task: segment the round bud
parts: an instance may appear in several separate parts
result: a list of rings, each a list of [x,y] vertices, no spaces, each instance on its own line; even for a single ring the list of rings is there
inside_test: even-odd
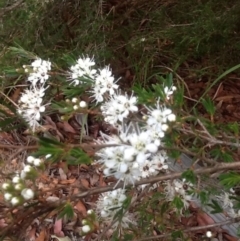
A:
[[[87,107],[87,103],[84,101],[80,101],[79,106],[82,108],[86,108]]]

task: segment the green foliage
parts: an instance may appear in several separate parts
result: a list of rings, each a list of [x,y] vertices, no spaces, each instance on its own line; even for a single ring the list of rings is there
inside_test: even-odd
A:
[[[183,178],[187,179],[185,180],[193,184],[196,184],[196,176],[193,171],[194,170],[189,169],[185,171],[182,173],[182,178]]]
[[[58,219],[60,219],[64,217],[66,217],[68,219],[72,219],[74,216],[74,211],[72,205],[70,203],[66,203],[63,207],[62,210],[58,215]]]
[[[198,194],[198,198],[199,197],[202,204],[206,204],[209,199],[209,193],[208,193],[204,191],[200,191]]]
[[[228,172],[230,173],[226,173],[220,174],[219,179],[220,179],[220,183],[225,186],[225,187],[229,189],[240,183],[240,174],[235,172]]]
[[[181,198],[182,197],[175,196],[172,202],[173,205],[179,210],[183,209],[184,208],[184,204]]]
[[[216,111],[215,106],[213,102],[210,98],[211,97],[207,97],[204,99],[202,99],[202,103],[208,113],[212,116],[214,115],[215,111]]]
[[[69,152],[67,156],[65,157],[68,164],[71,165],[88,164],[92,163],[91,162],[91,158],[90,160],[89,154],[88,156],[80,147],[75,147],[77,148],[72,148]]]
[[[220,213],[223,212],[223,207],[222,209],[221,205],[219,205],[217,201],[213,200],[212,201],[211,199],[212,203],[210,203],[207,205],[213,209],[211,212],[212,214],[216,213]]]
[[[36,156],[45,156],[49,154],[51,155],[51,160],[54,162],[61,160],[61,158],[64,154],[65,153],[64,148],[64,144],[59,142],[56,140],[44,137],[40,137],[39,140],[39,148],[37,152],[36,151]]]
[[[171,235],[173,241],[174,240],[178,240],[180,238],[182,241],[184,237],[183,234],[183,232],[179,230],[176,231],[173,231]]]

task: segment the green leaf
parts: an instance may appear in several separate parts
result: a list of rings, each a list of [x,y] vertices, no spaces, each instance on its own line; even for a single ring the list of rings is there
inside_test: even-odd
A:
[[[220,174],[219,178],[220,180],[220,184],[221,184],[227,188],[229,188],[229,189],[233,187],[238,184],[240,184],[240,174],[238,173],[233,172],[229,172],[229,173]]]
[[[196,182],[196,177],[194,173],[191,169],[188,169],[188,170],[182,173],[182,178],[184,178],[189,182],[193,183],[194,185]]]
[[[182,240],[184,236],[183,235],[182,231],[178,230],[177,231],[173,231],[171,235],[172,239],[175,240],[177,239],[177,241],[180,237]]]
[[[234,132],[234,135],[238,136],[239,134],[239,124],[236,122],[232,123],[228,123],[227,127],[232,131]]]
[[[216,213],[220,213],[224,211],[223,210],[221,206],[219,205],[217,201],[213,200],[212,199],[212,203],[209,203],[208,206],[210,206],[213,210],[211,212],[212,214]]]
[[[198,195],[202,204],[206,204],[208,200],[209,196],[208,193],[204,192],[206,191],[201,191]]]
[[[68,164],[71,165],[88,164],[92,163],[90,158],[81,148],[77,147],[76,148],[72,148],[68,154],[66,158]]]
[[[212,84],[208,86],[208,87],[203,94],[192,108],[190,112],[194,109],[205,96],[212,87],[219,82],[219,81],[230,73],[238,69],[239,67],[240,69],[240,64],[239,64],[235,66],[225,71],[225,72],[212,82]]]
[[[65,204],[61,212],[59,213],[58,218],[59,219],[65,217],[69,218],[67,219],[72,219],[74,216],[74,211],[72,205],[70,203],[66,203],[68,204]]]
[[[132,234],[124,234],[123,240],[126,241],[130,241],[134,239],[134,235]]]
[[[182,210],[180,209],[184,208],[184,204],[181,198],[177,196],[175,196],[172,202],[172,203],[178,210]]]
[[[206,98],[202,100],[202,103],[206,110],[210,115],[214,115],[215,111],[216,111],[213,101],[208,97],[206,97]]]

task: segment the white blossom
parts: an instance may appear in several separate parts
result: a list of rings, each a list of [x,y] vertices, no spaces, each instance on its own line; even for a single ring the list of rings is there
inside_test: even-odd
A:
[[[48,71],[52,70],[51,69],[51,62],[43,60],[39,58],[32,62],[31,66],[32,68],[32,72],[30,72],[27,80],[31,82],[33,86],[35,86],[39,83],[43,84],[49,78]]]
[[[91,229],[89,225],[85,225],[82,227],[82,231],[85,233],[89,233],[87,232],[91,231]]]
[[[7,190],[10,186],[10,184],[8,183],[3,183],[2,185],[2,189]]]
[[[123,122],[124,119],[128,117],[130,113],[134,113],[138,111],[137,103],[137,99],[134,95],[130,96],[118,94],[116,93],[115,95],[111,96],[109,100],[103,104],[102,103],[101,109],[102,113],[105,118],[105,121],[113,125],[115,125],[119,122]]]
[[[134,221],[132,215],[128,212],[125,213],[122,218],[116,217],[117,212],[119,211],[123,208],[123,204],[124,202],[127,198],[125,194],[125,190],[123,189],[118,189],[109,192],[103,193],[99,198],[97,202],[96,210],[102,220],[107,223],[110,223],[114,221],[112,228],[118,228],[116,227],[120,226],[123,228],[128,228],[130,223],[134,223]]]
[[[82,83],[82,80],[79,79],[83,78],[87,78],[94,79],[96,74],[97,70],[92,67],[96,64],[95,63],[94,60],[88,57],[84,57],[78,59],[76,64],[70,67],[70,74],[69,81],[71,81],[70,85],[71,84],[74,84],[72,85],[76,86]]]
[[[18,197],[13,197],[10,202],[12,202],[10,203],[14,206],[18,204],[19,204],[20,201]]]
[[[41,116],[41,115],[45,110],[45,106],[47,105],[42,104],[43,100],[43,97],[45,93],[46,88],[42,86],[36,87],[38,86],[30,86],[30,89],[25,90],[20,98],[19,103],[18,113],[23,117],[33,131],[35,131],[37,126],[41,125],[39,123]]]
[[[26,200],[29,200],[33,198],[34,196],[34,191],[33,193],[32,189],[26,188],[22,190],[21,193],[22,197]]]
[[[9,201],[10,199],[11,201],[12,196],[13,195],[9,193],[5,193],[4,196],[5,200]]]

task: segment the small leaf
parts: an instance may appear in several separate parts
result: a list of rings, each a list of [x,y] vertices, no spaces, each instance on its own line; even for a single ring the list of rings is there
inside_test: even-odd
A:
[[[194,173],[191,169],[188,170],[182,173],[182,178],[184,178],[189,182],[193,183],[194,185],[196,182],[196,177]]]
[[[220,177],[219,175],[220,183],[227,188],[229,188],[229,189],[240,183],[240,175],[239,173],[231,172],[229,173],[225,173],[220,175]]]
[[[66,203],[68,204],[65,204],[62,210],[58,216],[58,219],[60,219],[64,217],[65,216],[69,219],[73,218],[74,216],[74,211],[72,205],[70,203]]]
[[[181,198],[177,196],[175,196],[172,202],[172,203],[178,210],[182,210],[180,209],[184,208],[184,204]]]
[[[207,205],[210,206],[213,210],[211,212],[212,214],[216,213],[220,213],[224,211],[223,210],[221,206],[219,205],[217,201],[213,200],[211,201],[213,202]]]
[[[216,111],[213,101],[208,97],[206,97],[206,98],[202,100],[202,103],[206,110],[210,115],[214,115],[215,111]]]

